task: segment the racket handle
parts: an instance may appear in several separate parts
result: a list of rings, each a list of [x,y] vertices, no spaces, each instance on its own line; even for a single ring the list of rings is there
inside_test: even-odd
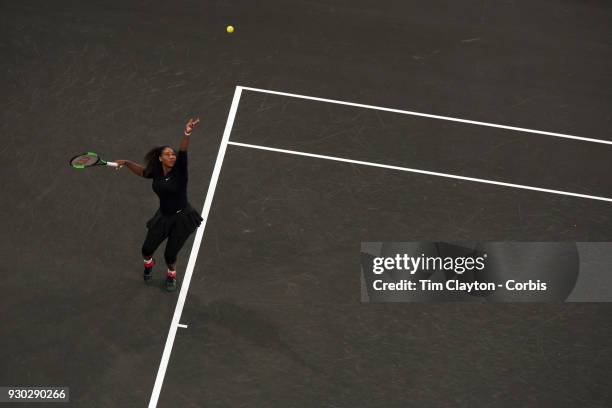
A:
[[[118,167],[118,163],[114,162],[107,162],[106,165],[109,166],[114,167]]]

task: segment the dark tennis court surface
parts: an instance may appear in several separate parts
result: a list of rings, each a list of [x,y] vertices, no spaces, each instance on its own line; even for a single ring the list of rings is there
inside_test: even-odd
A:
[[[610,305],[606,303],[529,304],[423,303],[361,303],[360,244],[367,241],[612,241],[610,101],[611,44],[608,40],[612,6],[596,1],[484,2],[322,1],[206,2],[110,1],[62,2],[2,2],[0,15],[1,95],[2,221],[0,256],[3,261],[0,386],[68,386],[74,407],[158,406],[201,407],[560,407],[608,407],[612,402],[609,373],[612,361]],[[179,254],[178,275],[183,284],[193,244],[200,252],[192,260],[188,290],[171,294],[163,291],[163,265],[158,261],[153,285],[143,285],[140,251],[147,221],[158,206],[149,181],[107,168],[71,170],[66,161],[77,152],[95,150],[108,159],[140,159],[153,145],[178,145],[186,118],[199,115],[203,122],[191,139],[189,195],[194,208],[203,208],[212,178],[215,192],[202,236],[194,235]],[[224,31],[228,23],[237,27],[231,36]]]

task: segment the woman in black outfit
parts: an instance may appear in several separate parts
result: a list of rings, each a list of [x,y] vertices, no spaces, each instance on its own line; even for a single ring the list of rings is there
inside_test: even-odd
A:
[[[197,229],[203,220],[198,212],[192,208],[187,199],[187,183],[188,179],[187,152],[190,136],[193,130],[199,124],[199,118],[191,118],[185,126],[184,136],[181,141],[178,154],[170,146],[159,146],[148,152],[145,157],[145,167],[128,160],[116,160],[119,168],[126,166],[135,174],[142,177],[152,179],[152,188],[159,198],[160,206],[156,213],[147,223],[148,231],[142,249],[142,253],[144,260],[144,279],[147,283],[151,279],[154,263],[153,254],[160,244],[167,239],[164,257],[168,268],[166,278],[166,290],[171,291],[176,291],[176,265],[177,255],[189,236]]]

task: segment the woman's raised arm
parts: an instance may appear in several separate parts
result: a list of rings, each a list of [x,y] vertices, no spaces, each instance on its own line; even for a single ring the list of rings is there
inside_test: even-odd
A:
[[[190,118],[185,127],[184,134],[184,135],[181,141],[179,149],[181,151],[187,151],[189,144],[189,138],[193,130],[199,124],[200,120],[199,118]]]

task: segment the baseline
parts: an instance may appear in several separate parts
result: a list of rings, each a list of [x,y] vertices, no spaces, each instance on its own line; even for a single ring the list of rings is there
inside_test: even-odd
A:
[[[206,224],[211,207],[213,198],[223,162],[237,110],[242,90],[240,86],[236,87],[218,154],[201,215],[204,220],[200,228],[198,228],[189,259],[172,321],[170,327],[164,350],[158,371],[148,407],[151,408],[156,408],[176,335],[179,325],[188,290],[202,240]]]

